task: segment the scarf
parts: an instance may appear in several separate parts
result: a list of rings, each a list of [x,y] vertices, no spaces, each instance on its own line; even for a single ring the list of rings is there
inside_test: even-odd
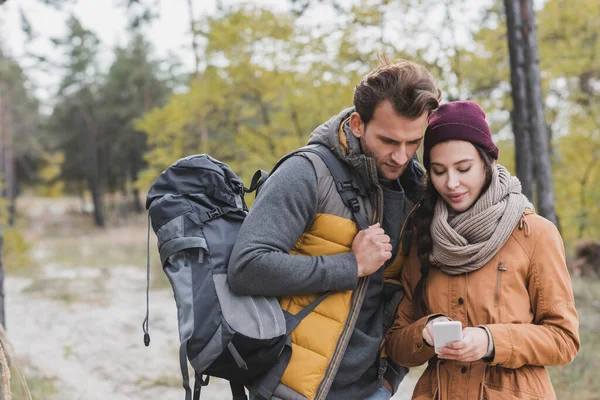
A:
[[[488,188],[468,210],[460,213],[454,212],[442,198],[438,199],[434,211],[431,227],[433,247],[430,259],[434,265],[438,265],[443,272],[450,275],[455,275],[475,271],[490,261],[508,240],[526,208],[534,209],[526,197],[521,193],[521,183],[516,177],[512,177],[505,167],[497,164],[493,170],[491,183]]]

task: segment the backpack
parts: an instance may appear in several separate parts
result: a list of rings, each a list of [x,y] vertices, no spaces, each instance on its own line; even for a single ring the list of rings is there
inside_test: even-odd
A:
[[[259,190],[270,174],[258,170],[252,179],[250,187],[246,187],[227,165],[205,154],[183,157],[161,173],[149,190],[146,203],[149,217],[146,302],[146,317],[142,325],[145,345],[151,343],[148,331],[149,313],[148,303],[150,274],[149,259],[150,223],[157,237],[161,264],[172,286],[177,307],[180,343],[180,364],[186,400],[191,400],[192,392],[189,385],[188,359],[195,372],[194,400],[198,400],[202,387],[207,385],[210,375],[229,380],[234,400],[246,400],[245,385],[260,399],[270,399],[283,374],[291,356],[291,342],[289,336],[292,330],[328,296],[324,293],[294,316],[282,310],[276,297],[243,296],[232,293],[227,282],[227,268],[231,252],[239,230],[248,212],[244,194]],[[351,210],[361,229],[368,228],[367,219],[359,213],[358,190],[344,164],[326,147],[319,145],[309,145],[290,153],[278,161],[272,172],[287,158],[300,152],[317,153],[329,168],[344,202]]]

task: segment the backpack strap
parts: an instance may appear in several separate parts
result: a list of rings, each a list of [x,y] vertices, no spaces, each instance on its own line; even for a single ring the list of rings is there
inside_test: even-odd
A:
[[[358,198],[359,188],[355,183],[352,176],[345,163],[335,156],[331,150],[322,145],[310,145],[298,150],[300,152],[310,152],[318,155],[328,168],[334,180],[337,190],[341,197],[343,202],[351,211],[355,220],[358,224],[361,230],[367,229],[369,225],[366,217],[360,213],[360,205]]]
[[[147,252],[146,279],[146,313],[145,318],[142,324],[144,335],[144,343],[147,348],[150,344],[149,325],[149,297],[150,275],[150,226],[151,222],[150,215],[148,212],[147,229],[147,244],[146,248]]]
[[[190,379],[188,371],[187,354],[187,340],[185,340],[181,343],[179,352],[180,360],[180,365],[182,377],[182,385],[184,389],[185,393],[185,400],[192,400],[192,394],[193,396],[193,400],[199,400],[201,391],[201,387],[208,385],[209,381],[209,376],[207,376],[203,379],[201,375],[197,374],[195,376],[194,388],[193,393],[190,387]]]
[[[297,327],[302,320],[318,307],[332,292],[325,292],[312,302],[297,313],[295,315],[283,310],[286,322],[286,339],[284,347],[274,366],[269,370],[258,385],[256,392],[257,399],[270,400],[276,388],[280,382],[282,376],[290,361],[292,353],[292,345],[290,337],[291,332]]]
[[[250,187],[245,189],[247,193],[256,190],[258,196],[260,188],[271,174],[286,160],[295,155],[308,152],[318,155],[328,168],[334,180],[336,188],[342,199],[345,206],[349,208],[353,215],[361,230],[367,229],[369,225],[367,218],[360,213],[360,204],[358,200],[360,189],[355,183],[351,173],[347,165],[334,154],[330,149],[323,145],[319,144],[314,144],[305,146],[285,155],[278,161],[269,174],[261,170],[257,171],[254,175]]]
[[[230,382],[230,386],[233,398],[233,400],[247,400],[247,398],[244,386],[240,384],[237,384]]]
[[[250,193],[259,189],[262,184],[266,181],[270,174],[268,172],[261,170],[257,170],[253,176],[249,187],[244,187],[244,192],[246,193]]]
[[[200,223],[198,224],[202,225],[207,222],[211,220],[219,217],[230,212],[239,210],[241,208],[233,207],[217,207],[213,209],[204,213],[200,214],[199,219]]]

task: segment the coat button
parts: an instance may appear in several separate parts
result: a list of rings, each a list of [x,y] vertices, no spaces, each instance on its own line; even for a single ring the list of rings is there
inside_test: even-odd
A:
[[[458,300],[458,302],[461,306],[462,305],[464,304],[464,300],[461,296]]]
[[[421,343],[417,343],[417,348],[420,349],[422,348],[422,344]]]
[[[465,374],[467,371],[467,367],[463,366],[461,369],[461,373]]]

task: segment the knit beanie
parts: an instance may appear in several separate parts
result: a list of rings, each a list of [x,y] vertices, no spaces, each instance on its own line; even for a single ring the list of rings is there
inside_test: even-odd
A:
[[[457,101],[443,104],[433,112],[429,119],[429,123],[424,136],[424,143],[423,162],[426,169],[429,169],[429,156],[432,148],[437,144],[445,141],[456,140],[460,140],[467,141],[482,148],[486,152],[494,159],[497,160],[499,151],[492,139],[491,132],[485,118],[485,114],[481,108],[475,102],[469,101]]]

